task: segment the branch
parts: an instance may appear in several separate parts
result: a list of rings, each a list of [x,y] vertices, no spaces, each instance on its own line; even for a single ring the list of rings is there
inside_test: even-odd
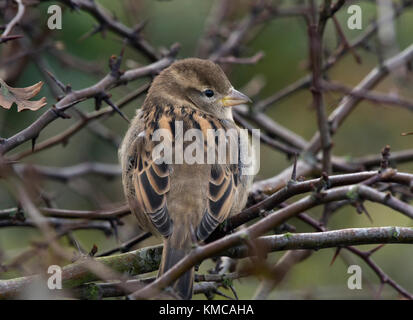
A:
[[[255,64],[259,62],[264,56],[264,53],[261,51],[257,53],[254,56],[245,58],[238,58],[233,56],[221,57],[217,59],[217,62],[221,64],[226,64],[224,63],[233,64],[247,64],[245,65],[251,64]]]
[[[286,234],[270,236],[259,238],[257,244],[264,247],[267,251],[278,251],[302,249],[319,249],[353,245],[385,243],[413,243],[413,229],[400,227],[379,227],[377,228],[356,228],[314,233]],[[138,275],[154,271],[158,268],[162,253],[162,245],[148,247],[122,254],[106,257],[97,258],[96,260],[120,274],[126,272],[131,275]],[[63,288],[74,288],[85,283],[100,280],[96,276],[87,269],[82,261],[68,265],[63,268],[62,277],[62,282]],[[27,286],[31,283],[41,278],[41,275],[37,275],[7,280],[0,280],[0,299],[9,299],[15,297]],[[247,245],[242,245],[221,253],[234,258],[245,258],[251,254]],[[204,280],[211,281],[218,280],[223,277],[218,275],[209,275]]]
[[[75,91],[71,91],[52,108],[47,111],[28,127],[11,137],[0,142],[0,154],[4,154],[19,145],[27,141],[38,137],[39,133],[51,122],[59,117],[59,113],[64,111],[75,103],[97,96],[106,90],[128,82],[145,76],[157,74],[161,70],[170,65],[174,60],[179,48],[179,45],[173,45],[168,55],[158,61],[144,67],[128,70],[118,77],[110,73],[93,86],[83,89]]]
[[[59,218],[75,219],[96,220],[109,220],[118,219],[130,214],[129,206],[126,205],[119,208],[114,209],[110,210],[98,210],[94,211],[90,210],[74,210],[51,208],[38,208],[45,216]],[[0,220],[19,220],[24,221],[24,217],[16,219],[16,217],[20,217],[24,213],[21,209],[17,208],[10,208],[8,209],[0,210]]]
[[[106,222],[93,221],[85,220],[76,220],[76,221],[58,218],[49,218],[44,220],[51,226],[59,231],[59,233],[65,233],[69,231],[78,230],[90,230],[90,229],[103,231],[107,236],[112,235],[113,229],[110,223]],[[34,219],[26,219],[22,221],[12,218],[10,219],[0,219],[0,228],[9,227],[22,227],[39,228]]]
[[[258,203],[244,210],[238,214],[230,218],[224,223],[224,227],[216,230],[212,233],[208,241],[212,241],[224,236],[230,231],[256,218],[260,217],[261,213],[266,211],[271,210],[290,198],[300,194],[310,192],[314,190],[314,188],[322,188],[327,187],[325,179],[312,179],[307,181],[299,182],[293,181]],[[330,176],[328,178],[328,186],[329,188],[360,183],[378,175],[378,172],[374,171],[366,171],[364,172]],[[410,187],[413,180],[413,175],[404,173],[389,172],[389,174],[381,175],[379,180],[389,182],[391,181],[406,185]]]
[[[58,0],[72,8],[83,10],[92,15],[99,23],[98,31],[102,31],[106,28],[127,39],[130,44],[144,54],[149,60],[154,61],[159,60],[160,56],[152,46],[139,34],[141,27],[133,29],[128,27],[123,24],[110,14],[108,13],[106,9],[94,1],[86,0]],[[41,0],[44,2],[48,2],[51,0]]]
[[[359,166],[361,166],[367,169],[370,169],[374,167],[379,167],[381,163],[382,159],[382,157],[378,155],[367,155],[360,157],[351,159],[350,162]],[[413,160],[413,149],[406,149],[408,150],[404,150],[393,152],[392,152],[389,158],[389,162],[392,163],[401,163],[408,162]]]
[[[393,95],[388,95],[380,93],[374,92],[374,93],[366,90],[354,89],[338,83],[330,81],[323,81],[322,84],[323,89],[326,90],[340,92],[344,93],[347,95],[360,98],[366,100],[376,103],[381,104],[386,104],[400,106],[405,108],[410,111],[413,111],[413,102]]]
[[[371,23],[365,30],[365,32],[358,37],[347,46],[343,46],[335,53],[329,57],[323,65],[323,72],[334,66],[346,53],[359,47],[365,45],[368,40],[374,36],[378,29],[378,27],[398,17],[405,11],[404,9],[413,5],[413,0],[405,1],[394,10],[394,15],[385,17]],[[279,101],[293,93],[309,86],[312,80],[310,74],[299,79],[282,90],[267,98],[256,103],[253,108],[255,112],[263,112],[271,105]]]
[[[375,68],[356,86],[355,90],[363,90],[363,91],[371,89],[383,80],[392,70],[396,69],[400,66],[408,63],[413,60],[413,45],[411,45],[400,53],[384,62],[383,65]],[[339,105],[328,118],[331,136],[335,133],[341,125],[362,99],[358,97],[348,95],[344,97]],[[287,183],[289,174],[293,169],[290,167],[286,169],[279,175],[266,180],[259,181],[253,185],[253,191],[262,190],[267,193],[271,193],[278,189],[283,187]],[[304,152],[307,153],[304,158],[317,153],[321,147],[320,133],[318,131],[313,137]],[[307,175],[313,168],[303,160],[297,162],[297,175]]]
[[[34,149],[29,149],[13,155],[8,158],[12,161],[17,161],[27,156],[41,151],[57,145],[61,144],[65,145],[71,137],[77,133],[91,122],[95,121],[103,117],[109,116],[114,114],[115,112],[112,107],[107,107],[100,110],[98,110],[89,113],[83,117],[76,123],[61,133],[37,144]],[[123,107],[147,91],[149,87],[149,83],[138,88],[117,102],[118,107],[121,108]]]
[[[76,165],[67,167],[56,167],[36,165],[18,164],[14,165],[16,171],[20,173],[25,171],[29,171],[40,176],[40,177],[66,182],[72,179],[83,176],[87,174],[96,174],[109,179],[110,178],[119,177],[121,174],[121,170],[119,165],[113,164],[100,163],[92,162],[87,162],[83,163],[80,163]]]
[[[318,205],[345,199],[355,200],[359,198],[383,204],[392,208],[413,219],[413,208],[394,197],[388,194],[385,194],[367,186],[361,185],[350,185],[352,186],[339,187],[323,191],[319,196],[311,195],[303,198],[290,205],[275,212],[263,218],[258,222],[242,230],[236,232],[216,241],[194,249],[178,263],[149,285],[129,296],[134,299],[147,298],[154,296],[164,288],[178,278],[188,270],[205,259],[237,245],[245,241],[251,242],[297,214],[307,210]]]
[[[120,274],[127,273],[133,275],[141,274],[154,271],[158,268],[160,262],[162,251],[162,246],[156,246],[146,248],[123,254],[106,257],[97,258],[96,261],[113,270]],[[80,261],[73,264],[68,265],[63,268],[62,277],[62,282],[63,288],[72,288],[88,282],[101,280],[85,266],[86,262]],[[28,285],[33,282],[42,278],[42,275],[36,275],[7,280],[0,280],[0,299],[9,299],[15,297]],[[43,281],[44,285],[46,286],[47,281]]]
[[[261,15],[265,9],[262,0],[253,5],[249,13],[237,26],[231,33],[225,43],[224,43],[213,53],[208,58],[213,61],[218,61],[222,57],[227,56],[231,56],[238,47],[240,46],[246,35],[258,22]]]
[[[319,30],[320,26],[317,23],[317,7],[316,2],[313,0],[310,3],[310,13],[307,18],[309,42],[309,46],[312,74],[311,90],[313,97],[313,104],[317,112],[317,119],[323,157],[322,158],[322,163],[323,173],[331,174],[332,170],[331,161],[331,149],[332,145],[330,131],[322,91],[321,80],[322,82],[322,68],[321,70],[322,62],[322,30]],[[328,0],[326,6],[331,2]]]
[[[253,300],[265,300],[274,288],[276,286],[281,282],[292,269],[295,265],[301,262],[306,259],[312,255],[313,251],[309,250],[290,250],[285,253],[277,262],[274,267],[270,270],[271,274],[270,277],[267,277],[262,280],[254,295]]]
[[[14,0],[17,4],[18,5],[18,9],[16,14],[14,18],[8,23],[5,29],[5,30],[0,37],[0,43],[6,42],[7,41],[16,39],[21,37],[22,36],[17,36],[15,35],[9,36],[9,34],[16,24],[18,24],[22,18],[24,14],[25,10],[25,6],[22,0]]]
[[[413,295],[410,293],[384,272],[372,259],[371,256],[373,253],[377,251],[377,248],[372,249],[369,251],[361,251],[360,249],[350,246],[345,247],[345,249],[351,252],[363,260],[374,271],[379,278],[382,284],[387,283],[402,295],[408,299],[413,300]],[[298,216],[300,219],[313,227],[317,230],[323,232],[329,231],[324,226],[320,225],[320,223],[308,215],[301,212]],[[335,257],[338,254],[341,247],[338,246]],[[332,262],[334,262],[334,257]]]

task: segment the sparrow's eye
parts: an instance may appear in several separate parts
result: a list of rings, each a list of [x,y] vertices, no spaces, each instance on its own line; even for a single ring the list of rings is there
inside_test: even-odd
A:
[[[214,96],[214,91],[213,91],[209,89],[208,89],[204,91],[204,93],[207,97],[211,98],[210,97]]]

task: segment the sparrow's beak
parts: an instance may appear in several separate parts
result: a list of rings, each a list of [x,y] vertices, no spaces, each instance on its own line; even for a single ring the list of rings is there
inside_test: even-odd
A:
[[[233,88],[231,88],[230,93],[221,100],[224,107],[230,107],[246,103],[248,102],[252,102],[252,101],[249,97],[242,93],[238,91]]]

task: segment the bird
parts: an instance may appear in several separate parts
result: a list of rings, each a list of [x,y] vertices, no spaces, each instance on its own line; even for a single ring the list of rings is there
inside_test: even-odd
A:
[[[216,159],[210,163],[199,163],[179,162],[175,159],[191,143],[185,140],[180,150],[178,141],[191,129],[199,130],[201,138],[211,138],[209,132],[219,131],[223,133],[232,132],[238,133],[240,129],[234,122],[231,107],[252,102],[247,96],[234,88],[220,66],[209,60],[194,58],[188,58],[175,61],[154,78],[141,108],[138,109],[124,137],[119,150],[119,158],[121,162],[123,191],[131,210],[136,216],[138,225],[141,229],[163,238],[163,250],[158,277],[174,266],[189,253],[195,244],[206,240],[217,227],[230,216],[240,212],[246,204],[249,190],[253,179],[253,174],[242,174],[242,167],[250,166],[240,161],[239,152],[237,161],[230,161],[227,154],[221,162]],[[194,267],[175,281],[172,287],[181,299],[191,299],[193,292]],[[170,162],[165,160],[168,150],[164,149],[158,156],[154,156],[154,150],[161,144],[155,137],[159,131],[166,133],[163,140],[166,146],[172,146],[172,152],[175,157]],[[201,139],[198,143],[203,160],[207,157],[207,143]],[[213,142],[224,141],[224,148],[228,148],[228,139],[220,140],[219,135],[214,135]],[[211,150],[217,155],[217,145]],[[246,142],[250,151],[250,142]],[[236,143],[241,143],[239,138]]]

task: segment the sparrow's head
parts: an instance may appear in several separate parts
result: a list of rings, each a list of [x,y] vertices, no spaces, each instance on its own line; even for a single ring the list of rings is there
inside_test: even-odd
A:
[[[252,102],[247,96],[234,89],[222,69],[212,61],[194,58],[190,58],[177,61],[160,73],[155,79],[149,91],[147,99],[153,99],[153,102],[157,101],[170,103],[176,106],[191,104],[197,108],[212,114],[220,118],[231,118],[231,111],[229,107],[249,102]]]

